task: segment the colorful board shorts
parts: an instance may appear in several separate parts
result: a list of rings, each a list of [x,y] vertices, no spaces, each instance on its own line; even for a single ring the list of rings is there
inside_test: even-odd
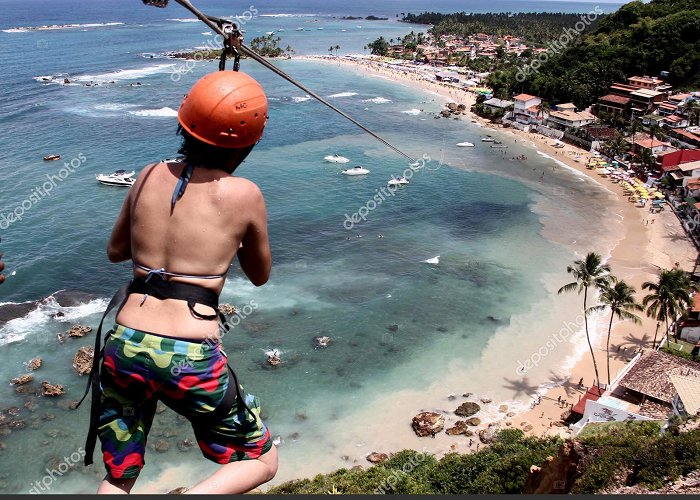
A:
[[[256,459],[272,448],[270,432],[260,418],[260,407],[257,397],[240,391],[253,416],[237,401],[226,415],[215,421],[208,420],[205,424],[196,418],[212,411],[223,398],[229,383],[234,383],[228,369],[226,356],[219,344],[171,338],[116,325],[105,345],[100,379],[101,389],[99,432],[105,466],[112,478],[136,478],[144,465],[147,438],[159,401],[190,420],[200,449],[206,458],[220,464],[243,460]]]

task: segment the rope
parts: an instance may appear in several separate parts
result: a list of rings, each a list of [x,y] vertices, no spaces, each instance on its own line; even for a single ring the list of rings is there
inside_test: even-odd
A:
[[[268,61],[262,56],[244,44],[240,43],[240,48],[242,52],[305,92],[312,97],[342,116],[379,141],[414,164],[415,159],[402,151],[381,137],[335,106],[302,84]],[[226,33],[222,27],[223,24],[233,25],[230,21],[203,14],[187,0],[174,0],[188,10],[215,32],[224,38],[224,40],[230,39],[230,33]],[[166,4],[168,0],[160,0]],[[226,52],[226,46],[223,51]]]

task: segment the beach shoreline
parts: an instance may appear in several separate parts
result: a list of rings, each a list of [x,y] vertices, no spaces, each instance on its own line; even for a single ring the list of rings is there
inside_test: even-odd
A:
[[[620,234],[617,243],[606,249],[590,248],[604,256],[609,255],[607,262],[616,276],[634,287],[639,301],[643,295],[642,284],[646,281],[655,281],[659,268],[670,268],[677,264],[688,272],[694,268],[697,251],[672,210],[668,209],[656,214],[650,214],[647,208],[640,208],[626,199],[621,186],[601,177],[593,170],[587,170],[585,166],[592,153],[571,145],[555,148],[557,141],[534,132],[527,132],[493,123],[469,111],[476,100],[475,94],[438,83],[424,80],[414,73],[391,68],[371,57],[355,56],[351,59],[328,56],[301,56],[293,59],[328,63],[354,69],[364,76],[383,78],[440,96],[444,101],[465,105],[467,110],[461,118],[511,137],[592,180],[610,192],[610,209],[620,217]],[[571,408],[594,382],[595,372],[587,345],[585,350],[579,349],[567,376],[556,383],[543,384],[553,386],[540,391],[540,403],[516,415],[510,423],[513,427],[527,429],[526,434],[567,436],[566,428],[553,425],[567,409]],[[610,339],[612,357],[610,367],[612,380],[641,347],[650,347],[656,326],[655,321],[641,314],[642,324],[614,321]],[[605,340],[609,315],[604,313],[598,319],[598,333],[592,340],[601,383],[607,382]],[[557,234],[545,234],[549,239],[557,241]],[[583,380],[584,390],[578,388],[579,380]]]

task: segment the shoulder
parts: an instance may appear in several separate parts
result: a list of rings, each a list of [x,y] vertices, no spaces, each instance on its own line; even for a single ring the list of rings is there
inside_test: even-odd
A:
[[[243,177],[238,177],[232,176],[227,178],[227,188],[234,194],[238,200],[243,200],[247,202],[263,202],[264,200],[263,193],[257,184]]]

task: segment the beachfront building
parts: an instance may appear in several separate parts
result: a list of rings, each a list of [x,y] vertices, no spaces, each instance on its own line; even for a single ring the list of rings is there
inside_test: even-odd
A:
[[[637,88],[650,90],[662,92],[670,92],[672,86],[668,84],[663,80],[659,78],[655,77],[643,76],[633,76],[628,79],[628,84]]]
[[[576,130],[594,122],[596,117],[589,112],[585,111],[577,112],[574,103],[566,103],[556,105],[555,110],[549,112],[546,122],[547,126],[558,130],[569,131]]]
[[[693,297],[693,302],[686,313],[685,317],[678,322],[678,334],[679,338],[693,344],[700,342],[700,293],[696,293]],[[687,191],[686,193],[687,197],[697,196],[700,192],[700,178],[689,179],[689,181],[686,186]]]
[[[673,410],[672,404],[677,394],[675,387],[671,380],[672,376],[687,376],[700,377],[700,364],[677,356],[650,349],[646,349],[626,367],[624,371],[611,387],[610,394],[606,393],[606,397],[616,398],[619,402],[618,407],[624,408],[632,413],[656,419],[666,419]]]
[[[675,129],[669,130],[669,136],[670,136],[681,142],[681,144],[687,147],[692,148],[696,148],[700,147],[700,131],[695,132],[694,129],[689,128],[685,129]]]
[[[700,378],[687,376],[673,375],[670,379],[677,393],[672,403],[674,414],[682,417],[686,417],[700,415]]]
[[[639,89],[630,93],[630,111],[635,116],[642,116],[654,112],[659,105],[664,101],[667,95],[665,93],[653,90],[643,89]]]
[[[599,98],[596,106],[598,114],[602,112],[610,114],[619,113],[621,116],[626,117],[630,115],[630,106],[631,98],[617,94],[611,93]]]
[[[656,157],[656,168],[657,172],[669,172],[679,170],[677,167],[681,164],[700,160],[700,150],[696,149],[680,149],[682,150],[668,151],[659,153]]]
[[[635,134],[634,141],[632,137],[624,138],[631,146],[631,152],[636,155],[641,156],[646,151],[652,155],[656,155],[670,150],[675,151],[676,150],[670,143],[651,137],[646,134]]]
[[[536,124],[542,120],[538,106],[542,103],[541,98],[524,93],[515,96],[513,99],[514,105],[513,117],[516,122],[526,125],[532,124]]]
[[[513,101],[506,100],[502,100],[497,98],[492,98],[483,102],[484,110],[488,110],[489,113],[494,114],[501,114],[504,116],[509,112],[514,105]]]

